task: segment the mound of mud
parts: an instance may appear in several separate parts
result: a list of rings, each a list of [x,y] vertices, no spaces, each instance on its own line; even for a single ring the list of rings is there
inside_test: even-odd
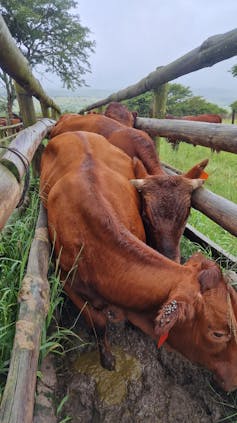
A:
[[[94,335],[90,335],[79,321],[76,331],[87,344],[73,351],[69,352],[57,362],[57,377],[58,381],[57,396],[57,404],[67,396],[60,419],[71,417],[70,423],[180,423],[216,423],[226,415],[222,404],[228,397],[214,385],[209,372],[192,364],[175,352],[168,351],[164,346],[158,350],[154,342],[147,336],[129,324],[112,326],[109,329],[109,339],[117,359],[116,371],[111,372],[101,368],[96,347],[96,341]]]

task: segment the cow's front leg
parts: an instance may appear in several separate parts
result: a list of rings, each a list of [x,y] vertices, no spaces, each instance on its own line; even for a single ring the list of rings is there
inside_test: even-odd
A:
[[[107,337],[106,329],[107,323],[107,315],[102,310],[98,310],[83,299],[76,293],[72,289],[70,285],[67,282],[64,286],[64,290],[72,301],[81,311],[86,320],[87,324],[91,327],[94,333],[97,340],[100,356],[100,362],[102,366],[108,370],[115,370],[115,358],[112,353]]]

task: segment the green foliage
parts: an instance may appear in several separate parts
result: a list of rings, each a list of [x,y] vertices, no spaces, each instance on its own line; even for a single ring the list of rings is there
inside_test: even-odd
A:
[[[146,117],[151,115],[151,108],[153,96],[152,92],[147,92],[143,94],[128,100],[123,101],[123,105],[124,103],[130,110],[137,111],[138,115],[141,117]]]
[[[167,112],[171,114],[178,115],[179,115],[179,109],[180,105],[189,99],[192,98],[192,92],[189,87],[186,87],[180,84],[175,83],[173,84],[168,84],[167,108]]]
[[[74,14],[73,11],[77,4],[74,0],[54,0],[53,2],[46,0],[2,0],[0,6],[0,10],[12,35],[22,52],[28,60],[32,67],[42,64],[46,67],[46,72],[52,72],[59,76],[65,86],[69,89],[86,83],[82,76],[91,69],[88,60],[89,53],[94,51],[94,47],[95,43],[89,39],[90,30],[86,27],[82,26],[80,22],[79,16]]]
[[[231,110],[237,110],[237,101],[236,101],[234,102],[229,106],[233,109]]]
[[[194,115],[206,113],[222,114],[226,114],[226,110],[222,108],[215,104],[206,101],[203,97],[197,96],[193,96],[193,94],[189,87],[186,87],[180,84],[175,84],[169,83],[168,88],[167,105],[166,107],[167,113],[177,116],[190,115]],[[153,95],[151,91],[131,99],[122,102],[131,110],[137,111],[139,116],[146,117],[151,115],[152,103]]]
[[[235,65],[231,68],[231,72],[233,76],[233,77],[237,77],[237,65]]]
[[[226,114],[226,110],[212,103],[206,101],[203,97],[197,96],[192,96],[192,97],[179,101],[171,107],[168,101],[167,104],[167,112],[176,115],[180,116],[189,115],[195,115],[208,113],[219,114]]]

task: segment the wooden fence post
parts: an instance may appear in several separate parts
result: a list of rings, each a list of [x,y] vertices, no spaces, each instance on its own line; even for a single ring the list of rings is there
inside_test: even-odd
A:
[[[24,88],[22,88],[19,84],[15,82],[15,84],[16,92],[20,110],[20,114],[21,114],[24,125],[26,127],[33,125],[36,121],[36,117],[33,100],[33,97],[26,92]]]
[[[41,106],[42,116],[46,118],[50,118],[49,109],[49,108],[45,103],[41,101],[40,104]]]
[[[17,97],[19,103],[20,111],[23,121],[25,127],[31,126],[31,125],[35,124],[37,119],[36,118],[35,110],[33,101],[33,97],[26,92],[24,88],[22,88],[19,84],[15,82]],[[42,152],[42,148],[39,146],[32,161],[32,165],[33,175],[36,177],[40,176],[39,175],[39,167],[40,159]]]
[[[153,96],[152,113],[152,117],[161,119],[165,118],[166,113],[166,109],[168,90],[168,83],[166,83],[159,86],[155,89],[153,91]],[[160,142],[160,137],[156,135],[155,139],[156,149],[159,150]]]
[[[52,119],[57,120],[58,116],[58,115],[57,111],[53,108],[51,108],[51,115]]]
[[[19,295],[20,306],[18,320],[16,323],[16,330],[10,366],[7,381],[4,392],[0,412],[0,419],[1,423],[32,423],[35,394],[36,376],[39,354],[41,333],[44,321],[48,311],[49,301],[49,287],[47,279],[49,256],[49,243],[47,225],[47,218],[45,209],[41,205],[34,238],[30,251],[26,274],[23,280],[21,289]]]
[[[232,122],[230,123],[234,124],[235,120],[235,109],[232,109]]]

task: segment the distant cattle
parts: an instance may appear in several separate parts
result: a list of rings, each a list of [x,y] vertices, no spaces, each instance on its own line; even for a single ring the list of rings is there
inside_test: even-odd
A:
[[[22,121],[21,117],[14,113],[13,113],[11,117],[9,119],[5,117],[0,117],[0,126],[6,126],[15,125],[21,123],[22,123]],[[16,128],[15,131],[18,132],[19,132],[21,128],[20,126]]]
[[[100,134],[107,138],[110,143],[126,152],[130,157],[134,157],[134,170],[136,178],[133,182],[137,189],[141,195],[142,203],[142,209],[141,211],[146,232],[148,244],[163,254],[172,259],[178,261],[180,260],[180,241],[190,212],[192,192],[203,184],[204,180],[197,178],[202,178],[203,171],[209,160],[204,160],[182,175],[176,176],[169,176],[162,168],[152,140],[146,132],[129,127],[103,115],[93,114],[82,116],[74,114],[66,114],[61,117],[51,131],[51,137],[69,131],[74,131],[79,130],[92,132]]]
[[[96,333],[102,365],[111,370],[115,368],[115,362],[106,335],[107,321],[127,319],[161,344],[165,337],[170,345],[189,359],[202,365],[212,371],[223,389],[231,390],[237,387],[237,348],[236,339],[237,293],[227,284],[218,265],[199,254],[194,255],[184,266],[171,261],[142,242],[143,235],[141,218],[137,210],[135,191],[126,176],[110,167],[107,163],[109,151],[104,138],[92,133],[78,132],[73,134],[67,133],[54,138],[48,144],[42,156],[41,191],[42,200],[47,208],[49,233],[62,270],[64,289],[75,304],[81,310]],[[74,144],[70,159],[66,156]]]
[[[220,115],[216,114],[206,114],[194,115],[190,115],[179,117],[181,116],[175,116],[170,114],[166,114],[166,119],[189,120],[192,121],[197,121],[213,123],[220,123],[222,122],[222,118]]]

